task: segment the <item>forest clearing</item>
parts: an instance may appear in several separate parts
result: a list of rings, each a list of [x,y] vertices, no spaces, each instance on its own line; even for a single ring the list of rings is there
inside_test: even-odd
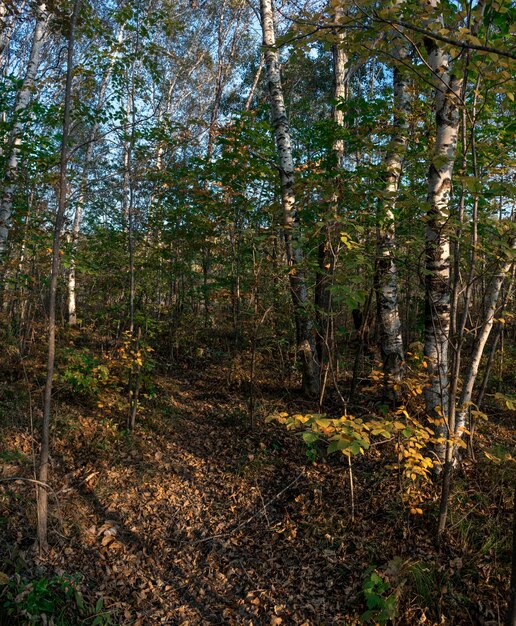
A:
[[[301,0],[0,0],[0,624],[59,626],[247,625],[516,626],[516,329],[514,283],[516,257],[514,43],[516,10],[511,0]]]

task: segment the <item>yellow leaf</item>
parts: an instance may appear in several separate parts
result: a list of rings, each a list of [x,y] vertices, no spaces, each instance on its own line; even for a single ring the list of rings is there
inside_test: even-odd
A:
[[[496,457],[485,451],[484,450],[484,455],[490,460],[498,464],[499,462],[500,464],[500,459]]]

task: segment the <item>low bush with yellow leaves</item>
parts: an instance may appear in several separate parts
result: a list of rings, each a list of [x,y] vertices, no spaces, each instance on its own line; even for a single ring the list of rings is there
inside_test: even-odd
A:
[[[424,501],[423,486],[432,482],[432,470],[438,463],[437,459],[431,456],[431,449],[439,440],[424,411],[422,395],[427,378],[424,358],[415,353],[410,353],[402,388],[405,404],[392,410],[386,408],[385,415],[372,414],[366,417],[357,417],[347,414],[337,418],[331,418],[324,414],[289,414],[284,412],[271,415],[268,419],[284,425],[289,430],[300,431],[306,444],[310,446],[321,440],[327,442],[327,454],[339,452],[350,458],[359,455],[364,455],[371,447],[390,443],[389,452],[386,456],[386,468],[396,471],[403,483],[403,499],[413,514],[423,514],[420,504]],[[380,369],[374,369],[370,377],[373,389],[384,381],[384,374]]]

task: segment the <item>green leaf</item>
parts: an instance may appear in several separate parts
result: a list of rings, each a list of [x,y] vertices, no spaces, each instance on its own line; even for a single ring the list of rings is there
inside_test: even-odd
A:
[[[328,446],[327,450],[328,454],[338,451],[344,450],[348,448],[350,444],[351,443],[347,440],[343,438],[338,438],[340,439],[333,440]]]
[[[310,432],[304,432],[302,436],[303,439],[306,444],[310,445],[318,441],[319,437],[316,433]]]

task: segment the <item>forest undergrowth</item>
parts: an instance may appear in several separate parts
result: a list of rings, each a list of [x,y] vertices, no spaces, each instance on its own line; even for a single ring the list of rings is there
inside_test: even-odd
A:
[[[345,455],[326,455],[324,446],[307,445],[300,436],[264,419],[277,412],[307,414],[320,408],[300,399],[293,384],[287,393],[283,381],[274,382],[275,370],[270,354],[260,356],[254,390],[258,427],[249,430],[249,386],[228,355],[199,353],[168,368],[158,365],[144,387],[135,432],[125,430],[125,389],[111,380],[118,365],[115,357],[108,366],[95,357],[103,340],[80,331],[67,331],[67,349],[82,356],[82,369],[63,365],[56,376],[55,419],[53,425],[50,550],[45,558],[38,557],[33,543],[36,520],[34,472],[36,442],[29,433],[39,431],[41,386],[44,379],[44,342],[36,341],[30,357],[21,362],[14,347],[3,350],[1,401],[0,498],[1,551],[0,596],[3,624],[247,624],[251,625],[396,624],[501,624],[503,619],[510,566],[511,514],[511,480],[508,468],[491,460],[516,446],[511,414],[492,403],[489,407],[489,421],[479,423],[475,437],[475,462],[466,457],[457,472],[446,541],[438,551],[435,544],[439,489],[427,485],[421,515],[412,515],[405,504],[400,476],[386,467],[388,454],[380,445],[354,458],[351,474]],[[377,413],[382,390],[364,385],[352,410],[365,416]],[[344,411],[337,394],[329,394],[324,412],[338,417]],[[79,372],[92,378],[81,387]],[[236,360],[245,364],[245,353]]]

